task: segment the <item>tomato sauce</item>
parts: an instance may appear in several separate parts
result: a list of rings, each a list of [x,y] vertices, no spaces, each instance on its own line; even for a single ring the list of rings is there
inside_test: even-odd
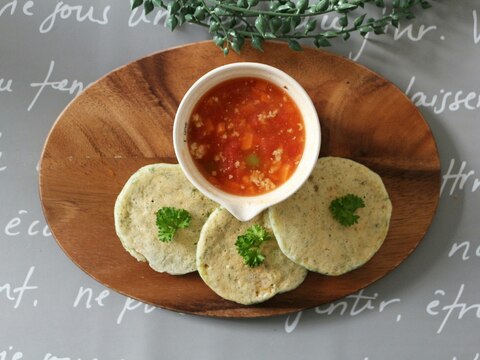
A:
[[[265,80],[256,78],[236,78],[217,85],[204,95],[196,105],[189,120],[187,139],[190,153],[197,167],[210,183],[228,193],[246,196],[259,195],[273,190],[283,184],[294,172],[303,154],[305,139],[304,123],[298,107],[283,89]]]

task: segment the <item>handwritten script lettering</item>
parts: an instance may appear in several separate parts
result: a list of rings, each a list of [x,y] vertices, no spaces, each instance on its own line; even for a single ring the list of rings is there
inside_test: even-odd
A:
[[[67,92],[72,95],[75,94],[75,96],[79,94],[84,88],[84,84],[77,80],[73,80],[70,84],[69,80],[65,79],[58,81],[50,81],[55,65],[55,61],[52,60],[47,74],[44,81],[40,83],[32,83],[29,85],[33,88],[39,88],[34,98],[30,104],[27,110],[31,111],[40,96],[45,88],[49,88],[63,92]]]
[[[469,260],[473,254],[476,257],[480,258],[480,245],[477,246],[476,250],[470,250],[471,245],[470,241],[464,241],[460,243],[455,242],[452,246],[448,254],[448,257],[452,257],[456,254],[459,253],[460,257],[463,261]]]
[[[412,76],[406,91],[405,90],[406,95],[410,97],[412,101],[416,106],[421,107],[432,108],[435,114],[440,114],[448,110],[454,112],[461,109],[472,110],[480,109],[480,94],[473,91],[467,93],[462,90],[456,91],[447,91],[444,89],[440,89],[438,93],[430,96],[422,91],[418,91],[410,95],[416,81],[416,77]]]
[[[18,211],[18,216],[16,216],[9,221],[4,228],[4,233],[8,236],[14,237],[21,235],[35,236],[40,234],[44,237],[49,237],[52,235],[47,225],[43,225],[43,229],[40,225],[40,220],[26,220],[25,216],[29,211],[22,209]],[[21,226],[23,221],[27,226]]]
[[[123,320],[126,313],[126,312],[133,311],[139,308],[143,305],[144,306],[143,310],[145,314],[151,313],[152,312],[156,309],[155,306],[148,305],[133,299],[129,298],[127,298],[123,307],[120,313],[117,318],[117,324],[121,324]]]
[[[154,17],[153,21],[149,20],[145,14],[145,12],[140,8],[135,8],[130,14],[128,21],[128,26],[131,27],[135,27],[141,23],[157,25],[159,24],[161,20],[165,21],[168,16],[168,11],[164,9],[158,9]]]
[[[43,356],[43,360],[82,360],[81,358],[75,357],[56,357],[58,356],[51,354],[53,353],[46,353],[44,357]],[[90,360],[100,360],[99,358],[95,357]],[[120,359],[123,360],[125,359]]]
[[[416,34],[414,34],[414,24],[409,24],[403,29],[401,28],[401,24],[399,24],[398,28],[395,28],[393,36],[394,40],[400,40],[406,35],[409,40],[413,42],[417,42],[422,40],[426,34],[437,29],[437,26],[434,25],[426,27],[424,24],[420,24]]]
[[[454,312],[458,311],[457,318],[458,320],[462,320],[468,313],[473,313],[476,318],[480,320],[480,304],[476,304],[468,305],[463,302],[459,302],[462,296],[465,288],[465,284],[461,284],[459,290],[453,303],[441,306],[443,300],[445,300],[446,292],[441,289],[436,290],[434,294],[441,299],[432,300],[427,306],[426,309],[427,314],[434,316],[443,316],[443,319],[438,329],[437,330],[437,334],[440,334],[444,329],[450,318]]]
[[[40,33],[44,34],[50,32],[53,28],[57,19],[57,17],[64,20],[68,19],[72,17],[78,22],[82,22],[87,21],[98,24],[103,25],[108,24],[108,14],[112,6],[106,6],[103,10],[102,16],[96,17],[95,14],[95,9],[92,5],[88,9],[84,9],[83,5],[69,5],[61,1],[59,1],[56,6],[52,13],[45,18],[41,24],[39,28]]]
[[[379,300],[379,294],[376,293],[371,296],[365,295],[363,289],[357,293],[348,296],[344,299],[330,304],[324,307],[315,307],[315,313],[322,315],[328,315],[326,316],[337,315],[341,316],[348,315],[354,317],[366,311],[377,311],[381,313],[389,306],[395,303],[399,303],[400,299],[396,298],[387,300]],[[285,333],[292,333],[298,325],[303,313],[302,310],[294,315],[292,320],[290,314],[287,318],[285,324]],[[400,321],[402,315],[397,315],[396,322]]]
[[[2,166],[0,162],[0,172],[4,171],[5,169],[6,171],[7,166]],[[1,159],[3,154],[0,150],[0,161]],[[2,137],[2,133],[0,131],[0,138]]]
[[[19,351],[15,351],[13,346],[9,346],[8,349],[6,349],[0,352],[0,360],[18,360],[23,359],[23,353]]]
[[[480,360],[480,353],[476,353],[473,359],[471,360]],[[461,358],[457,358],[455,355],[452,359],[453,360],[461,360]]]
[[[406,37],[409,41],[416,42],[420,41],[430,32],[437,30],[437,26],[433,25],[427,27],[423,24],[418,25],[418,29],[415,34],[414,28],[415,24],[408,24],[403,30],[400,23],[398,28],[394,28],[393,36],[393,40],[397,41],[401,40]],[[350,51],[348,56],[350,60],[356,61],[360,58],[363,53],[365,49],[370,36],[369,32],[363,39],[360,48],[356,54]],[[387,24],[383,29],[387,35],[392,27]],[[334,29],[337,30],[342,29],[335,26]]]
[[[478,20],[477,11],[475,10],[473,10],[473,40],[475,44],[479,44],[480,42],[480,36],[478,28]]]
[[[440,191],[440,194],[442,194],[448,184],[450,184],[450,190],[448,194],[449,196],[453,195],[456,190],[463,190],[466,185],[468,180],[472,180],[471,183],[471,192],[477,191],[480,187],[480,180],[477,178],[473,178],[475,172],[474,170],[466,171],[467,163],[466,161],[462,161],[459,167],[458,171],[454,171],[455,159],[451,159],[448,169],[446,174],[442,176],[442,183]]]
[[[22,285],[14,288],[10,283],[6,283],[0,286],[0,295],[3,294],[7,300],[14,302],[13,308],[16,309],[20,307],[25,292],[34,290],[39,288],[28,284],[34,272],[35,268],[34,266],[31,266],[28,272]],[[36,300],[32,303],[36,306]]]
[[[86,288],[82,287],[80,287],[76,298],[73,304],[74,308],[78,307],[83,298],[86,296],[85,301],[85,308],[87,309],[91,309],[92,307],[92,299],[95,301],[98,306],[103,307],[104,305],[103,300],[110,295],[110,291],[106,289],[100,292],[100,294],[93,299],[94,293],[93,295],[93,290],[90,288]]]
[[[8,14],[8,10],[10,11],[9,15],[14,15],[16,11],[18,4],[18,0],[14,0],[7,3],[2,7],[0,7],[0,17],[5,14]],[[22,8],[23,14],[27,16],[31,16],[34,14],[29,10],[33,7],[34,3],[34,2],[30,0],[25,2]]]
[[[10,92],[14,91],[12,89],[13,80],[9,79],[0,78],[0,92]]]

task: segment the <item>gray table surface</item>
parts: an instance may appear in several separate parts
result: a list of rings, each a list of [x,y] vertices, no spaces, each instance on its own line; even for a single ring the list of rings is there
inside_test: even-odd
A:
[[[60,249],[46,226],[39,202],[37,164],[44,141],[57,116],[82,88],[113,69],[145,55],[176,45],[207,39],[209,35],[202,29],[186,26],[172,33],[162,26],[164,18],[159,15],[155,25],[154,14],[144,21],[138,12],[131,14],[126,0],[80,1],[0,0],[0,360],[27,359],[53,360],[160,359],[353,359],[357,360],[410,359],[480,360],[480,240],[479,236],[480,190],[480,77],[479,73],[480,55],[480,4],[478,0],[436,1],[433,9],[423,13],[409,26],[405,25],[395,32],[391,27],[385,37],[371,37],[364,44],[359,36],[346,43],[338,42],[328,50],[349,57],[388,78],[411,97],[427,120],[436,138],[442,162],[443,190],[436,218],[419,248],[396,270],[370,287],[335,303],[288,316],[251,320],[227,320],[184,315],[148,306],[113,292],[93,280],[71,262]]]

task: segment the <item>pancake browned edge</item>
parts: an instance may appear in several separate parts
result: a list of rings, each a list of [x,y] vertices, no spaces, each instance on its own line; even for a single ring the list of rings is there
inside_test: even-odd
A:
[[[202,229],[197,249],[197,265],[200,276],[211,289],[221,297],[241,304],[248,305],[265,301],[277,294],[295,289],[303,282],[307,274],[307,270],[289,260],[280,250],[275,239],[265,241],[261,246],[260,251],[265,257],[264,262],[258,266],[253,268],[245,265],[242,257],[238,254],[235,244],[237,237],[245,233],[248,228],[256,224],[263,226],[270,231],[265,212],[248,222],[240,222],[225,209],[219,208],[212,213]]]
[[[120,193],[115,204],[114,214],[116,232],[126,250],[139,261],[147,261],[154,270],[177,275],[196,271],[195,255],[196,247],[202,227],[209,215],[218,205],[201,194],[185,177],[179,165],[163,164],[154,164],[143,167],[131,176]],[[190,226],[184,229],[178,229],[171,242],[163,242],[158,239],[158,229],[156,225],[156,212],[163,207],[172,207],[187,210],[191,216]]]
[[[380,248],[388,232],[392,208],[391,202],[381,177],[363,165],[348,159],[332,157],[327,157],[319,159],[311,175],[299,191],[285,201],[270,208],[269,215],[272,228],[283,253],[293,261],[309,270],[328,275],[340,275],[355,269],[366,263]],[[365,207],[356,210],[355,214],[359,215],[358,223],[348,227],[342,226],[331,214],[329,208],[331,201],[348,194],[355,194],[364,200]]]

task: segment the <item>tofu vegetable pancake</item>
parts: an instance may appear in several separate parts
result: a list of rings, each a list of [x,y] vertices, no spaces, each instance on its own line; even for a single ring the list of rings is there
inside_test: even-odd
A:
[[[147,261],[154,270],[174,274],[184,274],[196,270],[195,256],[196,252],[196,247],[201,229],[208,216],[218,205],[204,196],[190,184],[184,175],[179,165],[163,164],[153,164],[141,168],[128,180],[118,197],[115,206],[114,212],[116,232],[126,250],[139,261]],[[165,207],[172,207],[186,210],[192,216],[189,226],[176,231],[172,241],[168,242],[160,241],[158,235],[159,231],[156,222],[156,214],[158,210]]]
[[[384,240],[388,231],[392,208],[388,194],[380,177],[363,165],[347,159],[326,157],[318,160],[316,167],[309,178],[299,191],[285,201],[269,209],[269,217],[273,231],[284,254],[293,261],[313,271],[328,275],[340,275],[355,269],[364,264],[377,252]],[[354,194],[363,201],[364,207],[359,206],[354,212],[358,219],[350,226],[344,226],[333,215],[329,208],[332,202],[349,194]]]
[[[246,233],[248,229],[255,225],[259,225],[271,232],[265,212],[248,222],[240,222],[225,209],[219,208],[210,216],[202,230],[197,248],[197,267],[200,275],[207,285],[221,297],[241,304],[248,305],[265,301],[277,294],[295,289],[302,283],[307,274],[307,270],[289,260],[280,250],[274,237],[265,241],[260,245],[259,249],[265,260],[253,268],[245,264],[244,258],[237,251],[236,244],[238,237]]]

